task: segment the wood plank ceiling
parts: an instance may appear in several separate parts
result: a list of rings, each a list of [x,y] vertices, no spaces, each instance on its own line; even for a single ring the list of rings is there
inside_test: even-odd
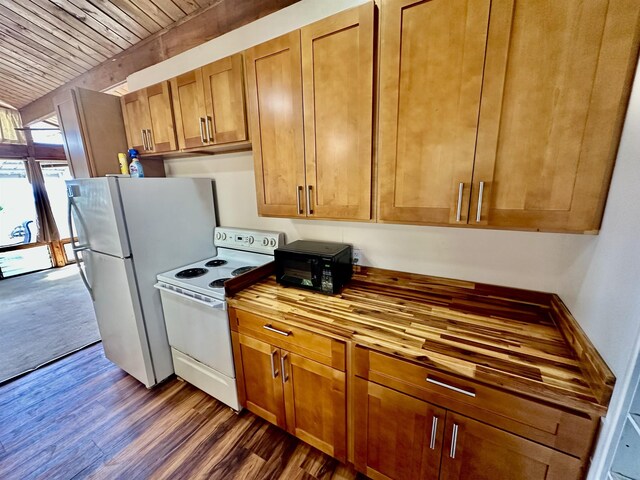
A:
[[[21,108],[97,65],[150,36],[186,18],[197,14],[220,0],[2,0],[0,4],[0,101],[17,108]]]

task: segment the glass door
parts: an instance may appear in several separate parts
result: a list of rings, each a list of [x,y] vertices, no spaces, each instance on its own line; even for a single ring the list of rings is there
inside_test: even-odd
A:
[[[25,160],[6,160],[0,159],[0,278],[53,267],[49,249],[47,245],[38,245],[37,240],[37,229],[36,212],[32,187],[28,179]]]

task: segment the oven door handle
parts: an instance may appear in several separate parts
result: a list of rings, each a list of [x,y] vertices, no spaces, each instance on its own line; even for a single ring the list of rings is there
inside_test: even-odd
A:
[[[210,300],[205,300],[191,295],[187,292],[183,291],[179,292],[167,287],[161,283],[157,283],[153,286],[157,289],[176,296],[184,298],[194,302],[199,303],[211,308],[216,309],[226,310],[226,302],[206,297]]]

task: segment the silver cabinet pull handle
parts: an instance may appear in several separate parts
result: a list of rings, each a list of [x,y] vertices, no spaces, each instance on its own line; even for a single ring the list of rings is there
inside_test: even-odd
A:
[[[456,216],[456,221],[459,222],[461,221],[461,214],[463,195],[464,187],[464,183],[460,181],[458,191],[457,209]]]
[[[311,190],[312,192],[312,187],[313,186],[309,185],[307,187],[307,207],[308,213],[309,215],[313,214],[312,202],[311,201],[312,197]]]
[[[202,117],[200,117],[199,121],[201,140],[203,144],[207,142],[205,138],[204,127],[204,118]]]
[[[473,397],[475,398],[476,396],[475,392],[462,389],[445,383],[428,377],[426,379],[427,383],[431,383],[451,390],[468,396]]]
[[[283,384],[286,383],[289,377],[286,373],[285,365],[285,361],[288,355],[288,353],[284,353],[286,354],[281,355],[281,362],[282,380]]]
[[[146,150],[148,149],[146,141],[145,129],[141,129],[141,134],[143,146],[143,149]]]
[[[148,148],[149,150],[153,150],[154,148],[152,136],[152,133],[150,129],[148,129],[146,130],[147,134],[147,138]]]
[[[459,427],[458,425],[454,423],[453,427],[451,444],[450,451],[450,458],[455,459],[458,431]]]
[[[273,327],[272,326],[271,324],[268,324],[263,326],[264,329],[268,330],[273,332],[284,336],[288,336],[291,335],[292,332],[286,332]]]
[[[302,214],[304,213],[302,207],[301,208],[301,203],[300,196],[303,189],[303,187],[301,186],[297,186],[296,197],[298,214]]]
[[[433,450],[435,449],[437,432],[438,422],[439,421],[437,416],[434,416],[432,422],[432,428],[431,433],[430,446],[429,448]]]
[[[480,182],[479,183],[479,192],[477,210],[476,218],[476,222],[479,223],[481,220],[482,206],[483,198],[484,186],[484,182],[482,181]]]
[[[278,375],[279,372],[278,371],[275,367],[275,357],[277,354],[277,350],[273,350],[270,355],[271,366],[272,372],[272,377],[275,379]]]
[[[214,142],[211,125],[213,122],[212,118],[210,116],[206,116],[205,118],[208,141],[213,143]]]

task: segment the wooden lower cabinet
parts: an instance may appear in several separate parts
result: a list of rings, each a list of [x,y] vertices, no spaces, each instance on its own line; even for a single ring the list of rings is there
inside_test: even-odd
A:
[[[394,390],[360,378],[356,378],[354,391],[355,439],[355,467],[373,479],[508,480],[577,480],[583,477],[582,462],[578,459],[518,436],[460,415]]]
[[[355,467],[375,479],[437,479],[439,473],[445,417],[445,410],[391,389],[356,377],[355,384]]]
[[[287,430],[307,443],[342,461],[346,461],[346,382],[345,373],[341,371],[289,352],[283,351],[282,358]]]
[[[493,427],[451,412],[447,412],[447,418],[440,476],[440,480],[460,480],[464,479],[483,480],[517,479],[522,480],[577,480],[583,477],[582,464],[578,459]]]
[[[244,384],[238,387],[244,388],[245,406],[250,411],[287,431],[320,450],[342,461],[346,461],[346,380],[344,372],[240,333],[237,337],[241,360],[239,379],[244,377]]]
[[[283,399],[283,388],[280,373],[280,350],[266,343],[240,333],[239,340],[244,376],[244,387],[246,394],[246,408],[256,414],[281,428],[285,428],[285,415]]]

